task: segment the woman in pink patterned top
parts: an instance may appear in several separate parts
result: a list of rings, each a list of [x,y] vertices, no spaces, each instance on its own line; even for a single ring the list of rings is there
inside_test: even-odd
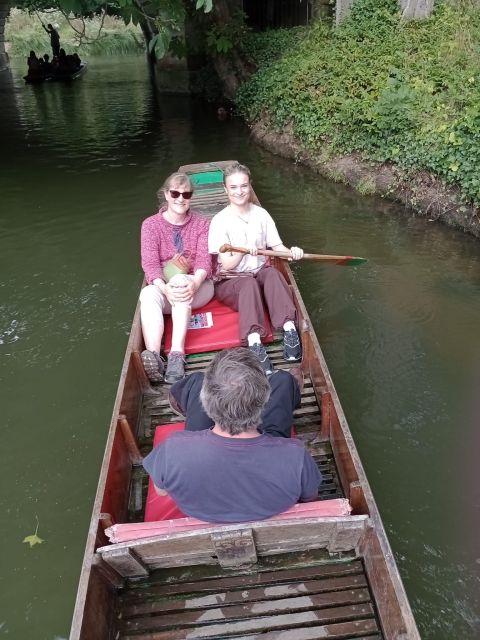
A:
[[[167,205],[161,207],[158,213],[144,220],[141,231],[141,251],[142,267],[145,273],[147,285],[140,294],[142,329],[146,348],[141,357],[147,375],[152,382],[164,381],[172,383],[184,377],[184,343],[192,309],[204,306],[214,295],[211,258],[208,252],[208,236],[209,220],[189,210],[193,189],[190,179],[185,173],[175,173],[169,176],[157,194],[161,205],[165,199]],[[172,344],[164,377],[164,365],[160,355],[160,351],[164,328],[164,314],[171,314],[173,327]]]

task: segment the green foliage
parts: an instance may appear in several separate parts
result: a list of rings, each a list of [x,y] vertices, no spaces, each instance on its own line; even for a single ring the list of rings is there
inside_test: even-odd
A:
[[[245,14],[241,11],[237,11],[232,14],[230,22],[221,24],[216,22],[208,29],[206,42],[207,48],[214,54],[224,54],[235,48],[241,50],[243,47],[243,43],[249,31],[245,21]]]
[[[103,22],[103,27],[100,33],[101,18],[97,16],[85,20],[85,32],[88,39],[86,43],[79,45],[78,38],[66,19],[60,12],[38,13],[29,13],[13,8],[6,25],[6,39],[10,46],[10,52],[12,56],[26,58],[32,49],[38,54],[51,53],[50,38],[41,26],[41,22],[46,23],[58,24],[61,46],[65,48],[68,53],[77,51],[81,57],[132,54],[144,51],[145,47],[143,35],[140,29],[132,25],[126,26],[122,20],[108,15]],[[79,30],[84,27],[80,19],[72,21],[73,26]]]
[[[402,22],[397,0],[356,0],[349,17],[336,30],[325,22],[318,22],[311,27],[249,35],[245,47],[257,65],[257,71],[241,88],[237,98],[238,107],[250,121],[265,116],[278,131],[290,127],[308,149],[316,151],[327,146],[335,153],[360,152],[364,158],[382,162],[391,161],[408,170],[427,170],[441,176],[446,182],[459,185],[465,196],[480,205],[480,74],[479,70],[480,12],[475,4],[467,1],[451,3],[439,0],[432,19],[418,22]]]

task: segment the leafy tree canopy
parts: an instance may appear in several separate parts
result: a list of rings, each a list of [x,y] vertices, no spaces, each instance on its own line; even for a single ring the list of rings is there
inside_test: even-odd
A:
[[[51,9],[59,10],[67,17],[91,17],[95,14],[106,14],[120,16],[127,24],[131,22],[148,27],[143,31],[151,34],[148,45],[150,51],[155,50],[157,57],[162,57],[176,42],[184,24],[186,5],[191,4],[192,8],[208,13],[212,10],[213,0],[189,0],[185,3],[181,0],[38,0],[16,0],[15,6],[30,11],[47,11]]]

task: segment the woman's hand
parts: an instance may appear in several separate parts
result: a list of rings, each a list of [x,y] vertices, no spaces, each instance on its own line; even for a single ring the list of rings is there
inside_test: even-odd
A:
[[[303,258],[304,253],[303,249],[293,246],[289,249],[292,255],[292,260],[294,261],[299,260]]]
[[[190,303],[197,289],[195,282],[191,279],[185,278],[183,282],[175,282],[175,278],[165,285],[165,294],[171,305],[178,303]]]

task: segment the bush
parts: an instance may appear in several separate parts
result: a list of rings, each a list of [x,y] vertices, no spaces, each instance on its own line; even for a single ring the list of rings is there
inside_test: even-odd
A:
[[[480,12],[475,3],[466,1],[451,3],[439,0],[432,18],[421,22],[402,22],[397,0],[356,0],[349,17],[336,29],[326,22],[319,22],[310,27],[248,36],[245,48],[256,62],[258,70],[241,88],[237,97],[238,108],[252,121],[264,115],[278,131],[290,126],[306,147],[314,151],[328,145],[334,153],[359,152],[365,158],[382,162],[392,161],[406,169],[432,171],[449,183],[459,185],[465,196],[476,204],[480,204],[480,177],[478,171],[480,156],[480,75],[478,63],[480,34]]]

